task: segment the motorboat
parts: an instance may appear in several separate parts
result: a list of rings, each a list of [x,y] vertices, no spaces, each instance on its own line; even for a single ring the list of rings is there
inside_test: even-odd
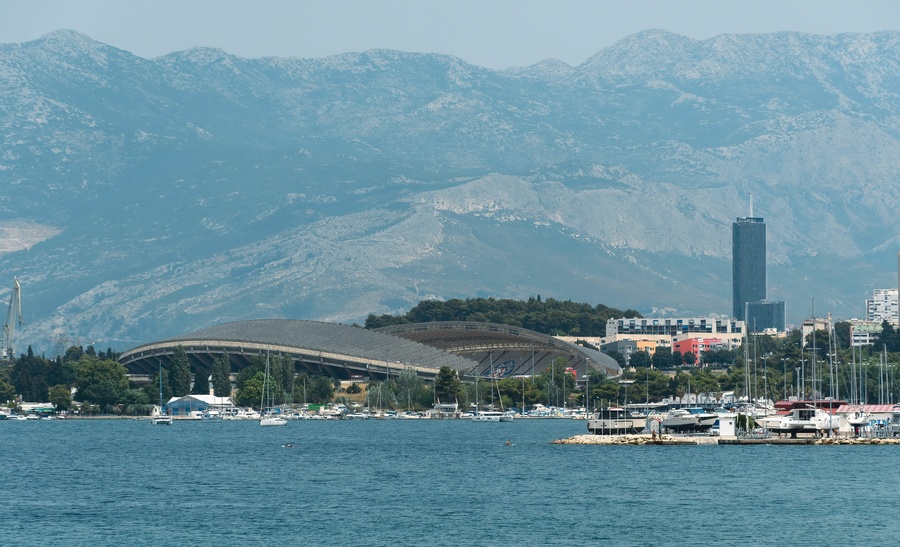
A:
[[[683,431],[694,431],[699,429],[700,425],[700,417],[696,414],[691,413],[688,409],[680,408],[670,410],[663,419],[660,424],[660,429],[665,430],[678,432]]]
[[[201,420],[206,422],[219,421],[223,421],[223,415],[221,411],[214,409],[209,409],[201,415]]]
[[[789,433],[793,438],[799,433],[811,433],[815,434],[838,429],[839,421],[836,416],[831,415],[820,408],[808,405],[794,407],[787,414],[780,414],[763,417],[756,420],[758,425],[775,433]]]
[[[476,422],[500,422],[503,415],[503,413],[498,411],[476,411],[473,416],[472,420]]]
[[[625,434],[634,434],[639,433],[645,429],[647,424],[647,418],[641,415],[637,415],[621,407],[609,407],[593,414],[588,421],[587,428],[590,433],[600,435]]]
[[[719,414],[708,412],[701,408],[697,407],[686,408],[687,410],[698,419],[698,423],[696,431],[706,431],[713,427],[719,419]]]

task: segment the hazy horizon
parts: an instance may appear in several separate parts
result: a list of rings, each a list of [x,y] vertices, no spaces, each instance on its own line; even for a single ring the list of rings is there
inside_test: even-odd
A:
[[[412,0],[310,2],[264,1],[251,4],[236,0],[199,0],[186,3],[172,0],[136,4],[109,0],[87,0],[76,2],[61,0],[1,0],[0,43],[19,43],[33,40],[55,30],[71,29],[144,58],[151,58],[195,47],[216,47],[242,57],[321,57],[348,52],[381,49],[450,54],[471,63],[495,69],[530,65],[552,57],[574,66],[624,37],[649,29],[660,29],[701,40],[721,34],[790,31],[824,34],[900,30],[900,3],[878,0],[851,3],[807,0],[786,3],[769,0],[740,4],[708,0],[677,2],[650,0],[619,3],[567,0],[551,3],[533,0],[499,0],[488,2],[469,0],[419,2]]]

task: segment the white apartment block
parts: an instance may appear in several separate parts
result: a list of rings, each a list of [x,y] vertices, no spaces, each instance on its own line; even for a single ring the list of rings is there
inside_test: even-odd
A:
[[[898,325],[898,289],[874,289],[872,298],[866,300],[866,320],[880,323],[886,320],[896,326]]]

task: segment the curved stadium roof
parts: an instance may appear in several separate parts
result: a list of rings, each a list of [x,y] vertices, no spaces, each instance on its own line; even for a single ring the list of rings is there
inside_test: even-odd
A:
[[[324,322],[280,319],[263,319],[224,323],[172,338],[139,346],[124,353],[119,359],[131,374],[151,376],[172,360],[176,346],[184,347],[193,370],[209,370],[216,356],[228,353],[233,369],[245,368],[255,357],[271,352],[291,357],[300,368],[312,373],[324,373],[341,378],[365,377],[384,378],[410,368],[425,379],[433,379],[442,366],[449,366],[464,375],[493,375],[498,377],[534,374],[543,370],[557,357],[564,356],[579,375],[590,369],[601,370],[612,376],[618,375],[620,370],[615,360],[604,354],[526,329],[497,324],[470,322],[442,322],[410,324],[371,330]]]
[[[171,360],[175,348],[180,345],[185,349],[195,370],[198,366],[208,369],[216,356],[228,353],[234,367],[243,368],[256,356],[270,352],[288,355],[311,371],[324,370],[334,376],[344,376],[358,373],[370,376],[384,376],[411,368],[426,377],[434,376],[441,367],[446,365],[458,370],[472,369],[476,364],[470,360],[415,341],[365,329],[330,323],[300,320],[264,319],[221,324],[165,340],[139,346],[124,353],[119,360],[134,374],[153,374]]]
[[[429,345],[457,355],[464,355],[480,363],[477,371],[485,376],[488,368],[498,363],[508,365],[503,376],[533,374],[537,370],[544,370],[553,359],[561,356],[566,358],[571,366],[584,375],[588,368],[601,371],[611,376],[618,376],[622,372],[617,362],[606,354],[527,329],[513,326],[491,323],[455,321],[404,324],[380,328],[375,330]],[[532,360],[537,359],[537,364]]]

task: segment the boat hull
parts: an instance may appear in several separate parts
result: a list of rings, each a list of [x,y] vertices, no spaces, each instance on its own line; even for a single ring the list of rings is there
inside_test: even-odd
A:
[[[617,419],[614,418],[610,419],[589,419],[587,428],[590,433],[598,435],[635,434],[642,432],[646,426],[646,418],[627,418]]]

